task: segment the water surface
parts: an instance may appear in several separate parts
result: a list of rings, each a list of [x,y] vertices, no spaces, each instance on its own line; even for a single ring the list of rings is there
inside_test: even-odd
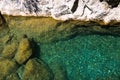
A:
[[[49,66],[53,71],[54,74],[55,67],[57,69],[55,65],[57,64],[63,67],[64,70],[66,70],[66,73],[69,80],[96,80],[106,78],[112,76],[120,76],[120,41],[120,37],[116,37],[108,35],[87,35],[85,36],[78,36],[72,39],[67,40],[63,41],[61,39],[61,41],[45,44],[41,44],[37,43],[40,45],[40,50],[41,50],[40,54],[43,61],[44,60]]]

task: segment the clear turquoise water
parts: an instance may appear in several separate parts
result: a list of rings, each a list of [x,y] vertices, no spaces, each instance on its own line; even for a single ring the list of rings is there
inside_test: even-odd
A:
[[[40,54],[43,61],[49,65],[49,66],[53,71],[54,74],[55,67],[57,69],[54,65],[58,64],[61,65],[66,70],[68,79],[71,80],[95,80],[103,77],[107,77],[113,75],[115,75],[120,76],[120,41],[120,37],[108,36],[109,35],[104,36],[98,35],[88,35],[84,36],[78,36],[72,39],[67,40],[63,41],[54,42],[54,43],[43,44],[39,44],[40,46],[41,53]]]

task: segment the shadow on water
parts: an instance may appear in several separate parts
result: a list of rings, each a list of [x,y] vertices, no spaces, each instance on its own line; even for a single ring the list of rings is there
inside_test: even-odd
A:
[[[39,45],[33,40],[35,39],[31,39],[31,45],[33,50],[32,51],[33,54],[32,54],[31,58],[37,57],[35,58],[40,58],[40,54],[41,50]]]

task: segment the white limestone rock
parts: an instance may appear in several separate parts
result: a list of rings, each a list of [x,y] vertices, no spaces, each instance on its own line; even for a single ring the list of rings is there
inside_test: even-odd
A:
[[[120,22],[120,3],[117,7],[111,8],[109,7],[111,7],[108,3],[103,0],[101,3],[100,0],[0,0],[0,10],[2,14],[12,15],[15,16],[19,15],[24,16],[40,16],[53,17],[54,19],[61,20],[67,20],[71,19],[75,20],[90,21],[102,21],[106,24],[110,23],[112,21]]]

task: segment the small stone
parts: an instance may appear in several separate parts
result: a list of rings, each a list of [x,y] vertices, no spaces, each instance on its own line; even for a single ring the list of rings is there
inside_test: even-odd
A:
[[[10,59],[14,57],[15,53],[16,49],[17,51],[17,45],[19,44],[15,43],[12,43],[4,47],[4,49],[1,55],[2,57],[6,58],[10,58]]]
[[[26,64],[24,73],[23,74],[23,80],[53,80],[52,75],[50,72],[50,71],[46,65],[41,61],[39,61],[36,59],[30,59]]]
[[[22,64],[27,61],[32,54],[32,50],[30,45],[30,41],[26,38],[24,38],[20,41],[19,45],[18,50],[15,56],[15,60],[20,64]]]
[[[9,75],[6,79],[7,80],[20,80],[19,76],[15,73],[13,73]]]
[[[0,58],[0,80],[2,80],[8,75],[9,75],[15,71],[17,71],[15,70],[19,67],[18,66],[15,61],[12,61],[9,59]]]

